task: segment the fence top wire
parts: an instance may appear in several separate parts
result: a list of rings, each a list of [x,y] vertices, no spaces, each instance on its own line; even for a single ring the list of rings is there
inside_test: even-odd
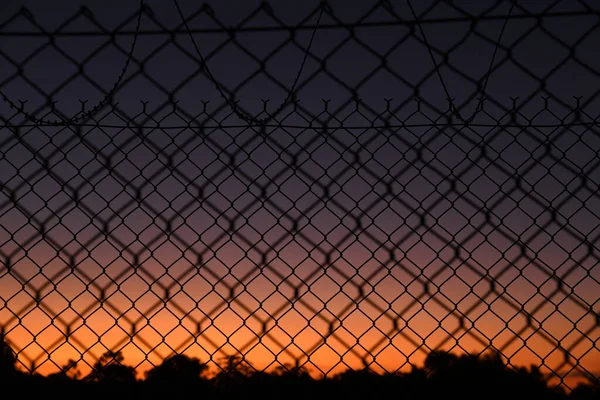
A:
[[[499,1],[486,8],[476,12],[452,3],[447,4],[458,16],[439,17],[433,18],[429,15],[436,15],[437,5],[447,3],[442,1],[432,2],[421,12],[418,18],[410,17],[410,6],[405,17],[398,10],[402,4],[391,4],[385,1],[375,2],[373,7],[362,17],[353,22],[346,22],[337,17],[334,8],[322,6],[319,10],[335,22],[328,24],[322,21],[318,24],[312,23],[316,9],[298,23],[287,23],[278,18],[272,7],[265,3],[252,13],[258,15],[258,10],[275,18],[276,23],[269,27],[251,26],[253,18],[245,20],[234,26],[228,26],[214,14],[214,10],[205,4],[192,14],[195,18],[204,14],[210,21],[214,21],[215,28],[193,27],[191,23],[185,28],[188,21],[178,23],[174,28],[170,28],[146,7],[143,13],[136,13],[137,23],[144,13],[147,24],[152,23],[157,29],[145,33],[168,35],[169,42],[195,60],[198,69],[192,78],[197,79],[205,78],[214,82],[204,69],[214,56],[225,51],[224,45],[239,45],[235,38],[238,32],[242,32],[265,28],[273,32],[281,31],[290,32],[290,37],[281,48],[299,45],[301,55],[298,60],[304,59],[307,63],[306,70],[310,71],[312,63],[321,64],[321,73],[327,74],[327,78],[343,86],[343,90],[348,93],[348,101],[341,105],[339,110],[362,97],[360,90],[375,92],[368,84],[380,70],[390,74],[390,81],[400,80],[415,92],[407,96],[403,93],[395,94],[397,107],[402,107],[416,97],[443,112],[439,102],[432,102],[432,96],[422,96],[421,88],[428,80],[414,81],[407,81],[396,71],[390,68],[391,51],[371,53],[381,59],[381,64],[371,71],[366,73],[358,85],[353,86],[330,73],[326,62],[333,59],[334,52],[323,56],[311,50],[312,46],[307,46],[295,40],[296,33],[310,28],[313,35],[319,30],[329,26],[350,34],[349,41],[356,45],[356,51],[369,44],[357,33],[357,28],[375,28],[380,24],[384,26],[405,26],[410,28],[409,35],[398,36],[396,47],[400,49],[411,38],[421,42],[425,51],[431,55],[442,56],[441,62],[434,62],[431,72],[438,71],[437,75],[451,77],[457,73],[461,75],[461,79],[469,79],[475,90],[460,105],[452,98],[443,100],[450,103],[450,109],[461,119],[463,109],[471,103],[474,107],[474,114],[465,121],[470,123],[478,115],[484,101],[497,107],[502,114],[511,109],[492,92],[486,93],[487,83],[508,79],[502,73],[503,69],[513,63],[530,75],[528,79],[539,82],[539,87],[525,96],[517,97],[519,109],[539,95],[545,95],[567,108],[572,106],[564,101],[565,97],[552,90],[548,92],[548,82],[568,65],[566,58],[545,76],[527,70],[522,60],[518,59],[511,47],[519,46],[537,32],[543,32],[557,49],[570,49],[569,58],[586,70],[586,74],[600,76],[595,65],[574,51],[594,34],[597,23],[593,25],[577,40],[572,43],[568,43],[558,35],[547,28],[546,21],[553,21],[553,18],[567,18],[599,15],[597,10],[585,3],[579,7],[562,8],[549,4],[532,11],[527,7],[514,2],[510,6],[510,10],[506,11],[507,2]],[[101,104],[91,109],[97,111],[117,104],[124,110],[125,105],[132,101],[116,103],[117,94],[127,92],[127,88],[136,77],[150,80],[147,84],[156,86],[165,96],[165,101],[153,101],[156,113],[169,106],[178,96],[178,92],[190,84],[189,78],[171,92],[159,81],[148,75],[147,68],[141,66],[152,62],[132,53],[141,28],[137,25],[135,31],[127,30],[128,23],[123,23],[112,29],[104,28],[98,21],[92,20],[98,30],[86,32],[90,35],[99,35],[110,39],[109,46],[114,46],[126,56],[125,64],[131,71],[123,82],[123,69],[117,81],[122,83],[112,85],[112,89],[103,89],[99,87],[102,98]],[[431,40],[421,34],[427,29],[433,32],[433,25],[457,24],[463,22],[471,22],[468,31],[473,36],[486,41],[494,49],[489,51],[489,57],[486,62],[488,72],[484,74],[486,65],[480,70],[481,78],[472,79],[453,66],[451,55],[463,46],[459,43],[448,51],[444,50]],[[302,98],[309,101],[297,106],[308,112],[310,103],[318,103],[318,99],[302,96],[302,90],[310,86],[317,77],[314,73],[301,74],[302,65],[294,63],[298,75],[286,82],[274,78],[266,66],[270,59],[266,58],[259,62],[258,73],[282,89],[283,97],[293,101]],[[35,22],[30,32],[9,30],[22,17],[29,21],[34,21],[30,11],[24,9],[19,11],[0,25],[0,34],[17,38],[22,35],[42,37],[85,36],[85,32],[69,32],[69,24],[64,24],[55,29],[47,30]],[[224,33],[231,36],[214,52],[207,53],[205,60],[189,51],[177,43],[177,33],[184,33],[190,36],[202,32]],[[239,93],[256,72],[233,88],[221,82],[216,86],[222,89],[221,99],[225,108],[234,104],[237,116],[249,115],[249,111],[243,110],[238,99]],[[54,91],[42,94],[43,102],[33,111],[27,112],[29,117],[51,111],[57,107],[56,97],[67,83],[80,76],[82,65],[78,65],[78,70]],[[12,59],[9,53],[3,53],[4,57],[20,71],[31,64],[41,50],[48,47],[59,52],[66,52],[53,40],[34,52],[22,62]],[[85,111],[85,102],[81,101],[83,110],[78,112],[76,107],[68,114],[76,116],[70,118],[61,113],[60,117],[52,121],[56,126],[84,120],[94,111]],[[533,22],[531,29],[523,32],[522,37],[509,43],[503,44],[503,37],[507,37],[506,41],[510,42],[509,31],[517,29],[516,22],[525,20]],[[581,106],[584,110],[598,100],[598,91],[587,90],[593,86],[587,86]],[[129,35],[137,32],[134,38],[133,46],[126,52],[114,38],[123,35]],[[495,21],[502,22],[502,26],[491,34],[484,31],[485,21]],[[89,9],[82,9],[69,19],[86,18],[94,18]],[[367,17],[378,10],[385,10],[387,19],[375,20]],[[25,111],[25,100],[19,105],[12,99],[11,110],[19,112]],[[281,110],[279,106],[275,112],[266,113],[262,118],[274,118]],[[186,99],[184,103],[198,105],[198,99]],[[20,76],[12,75],[2,85],[6,85]],[[371,107],[373,101],[370,97],[364,104],[365,109]],[[27,81],[40,93],[45,92],[31,81]],[[443,86],[449,86],[448,78],[443,78]],[[527,88],[527,82],[514,84]],[[352,67],[358,70],[363,67],[355,63]],[[449,69],[454,74],[449,74],[441,69]],[[188,118],[194,115],[185,110]],[[90,61],[86,60],[85,65],[89,65]],[[6,96],[10,97],[9,93],[4,91]],[[319,41],[323,41],[327,38],[323,37]],[[156,49],[162,49],[163,44]],[[179,98],[180,104],[184,98]],[[30,105],[35,99],[30,99]],[[94,57],[98,57],[95,50]],[[254,100],[259,100],[253,95]]]
[[[279,114],[294,96],[295,90],[305,65],[321,20],[323,13],[328,6],[325,0],[320,0],[319,13],[317,19],[316,25],[313,31],[308,45],[299,66],[298,70],[291,87],[283,100],[274,112],[270,113],[268,117],[257,119],[252,117],[247,114],[240,111],[235,103],[225,95],[221,84],[215,78],[211,72],[203,55],[199,48],[189,27],[183,12],[177,0],[173,0],[185,28],[188,33],[196,52],[200,58],[205,71],[218,91],[222,99],[224,99],[232,111],[241,119],[245,121],[249,124],[257,124],[261,125],[267,123]]]
[[[119,75],[109,91],[94,107],[87,111],[84,108],[86,102],[82,102],[82,110],[74,116],[70,118],[65,118],[50,120],[42,118],[38,118],[26,111],[24,107],[26,101],[20,101],[21,105],[17,105],[5,92],[0,89],[0,95],[5,103],[7,104],[20,115],[29,121],[34,123],[48,125],[67,125],[76,123],[89,117],[102,108],[111,101],[112,97],[119,88],[122,82],[126,72],[131,62],[136,46],[143,13],[145,7],[144,0],[140,0],[140,6],[136,25],[136,29],[130,49],[128,53],[124,64]],[[28,13],[27,9],[20,12]]]
[[[204,106],[202,112],[192,117],[181,112],[179,105],[176,101],[161,113],[148,113],[148,102],[141,102],[139,112],[131,117],[123,116],[116,104],[102,115],[89,116],[82,122],[63,121],[71,127],[124,128],[137,128],[141,127],[168,130],[179,130],[189,128],[215,129],[246,128],[340,129],[344,130],[393,129],[427,127],[440,129],[449,128],[530,128],[587,127],[591,129],[596,128],[600,122],[600,115],[595,117],[580,108],[582,96],[573,96],[572,109],[553,109],[548,97],[541,97],[538,102],[539,108],[528,116],[519,111],[513,98],[513,108],[498,116],[486,112],[485,101],[481,105],[479,111],[484,113],[485,120],[475,123],[463,119],[454,112],[451,102],[445,113],[422,106],[427,103],[421,99],[416,99],[412,107],[408,104],[402,109],[392,108],[391,99],[385,99],[386,106],[380,111],[376,111],[372,108],[363,113],[361,100],[356,101],[353,108],[346,109],[344,114],[330,112],[329,100],[322,100],[322,111],[315,116],[298,109],[299,101],[295,101],[292,108],[279,119],[264,108],[262,112],[242,124],[231,121],[233,112],[224,114],[210,111],[209,106],[210,101],[202,102]],[[38,126],[55,126],[64,127],[63,123],[47,122],[12,122],[22,114],[16,111],[12,116],[3,119],[0,128],[30,128]],[[268,114],[269,123],[259,117],[264,114]],[[172,122],[173,116],[177,116],[177,123]],[[55,114],[59,119],[61,114]]]
[[[410,1],[411,0],[407,0],[407,3],[425,43],[430,56],[447,98],[450,104],[450,108],[453,114],[460,120],[468,124],[472,121],[481,110],[483,102],[485,98],[486,90],[497,53],[503,35],[515,5],[515,1],[512,1],[508,14],[507,14],[501,29],[490,61],[488,69],[485,75],[485,79],[477,106],[469,118],[463,118],[458,110],[454,106],[452,97],[448,90],[448,88],[443,79],[437,63],[433,54],[432,49],[427,40],[423,28],[419,22],[419,19]]]

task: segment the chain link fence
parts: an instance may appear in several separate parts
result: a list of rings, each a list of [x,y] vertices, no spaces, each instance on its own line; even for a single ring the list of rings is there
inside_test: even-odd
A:
[[[143,372],[175,353],[189,354],[215,366],[221,359],[237,355],[259,371],[285,365],[303,366],[320,376],[366,367],[378,372],[397,372],[421,363],[433,349],[472,354],[495,348],[513,366],[535,364],[558,385],[569,386],[570,378],[597,382],[600,359],[599,183],[600,172],[597,100],[600,65],[577,51],[598,41],[598,11],[591,2],[570,2],[571,10],[553,3],[535,12],[520,4],[498,1],[476,13],[439,0],[416,12],[418,25],[406,8],[382,0],[353,24],[338,19],[335,8],[317,6],[300,24],[286,25],[268,5],[262,5],[239,25],[229,29],[207,5],[188,15],[189,30],[197,37],[222,35],[203,60],[191,48],[184,24],[169,28],[146,6],[110,31],[84,8],[55,30],[45,30],[26,9],[0,24],[0,33],[24,53],[17,57],[0,47],[5,104],[0,109],[0,326],[4,340],[12,346],[22,369],[48,374],[56,371],[70,359],[77,361],[86,375],[107,351],[121,352],[127,364]],[[288,37],[266,55],[243,51],[255,61],[237,65],[238,79],[218,81],[226,98],[200,102],[194,95],[212,82],[204,67],[228,49],[244,48],[240,36],[255,31]],[[272,94],[291,92],[291,81],[270,68],[270,60],[290,48],[308,61],[294,91],[275,116],[264,100],[242,111],[253,117],[244,122],[228,106],[259,77],[274,86]],[[490,66],[480,63],[474,78],[455,65],[462,61],[453,57],[472,36],[498,52]],[[529,68],[519,49],[540,32],[552,43],[556,59],[545,74]],[[88,70],[108,48],[128,60],[117,85],[97,82]],[[60,69],[53,88],[31,79],[25,71],[48,51],[70,65]],[[374,55],[375,65],[355,63],[357,78],[340,75],[332,65],[346,43]],[[193,65],[190,74],[172,74],[169,86],[157,80],[151,69],[162,51],[183,57],[168,68]],[[92,108],[73,102],[63,106],[55,101],[82,81],[107,100]],[[419,46],[421,76],[406,77],[393,66],[394,57],[406,57],[404,46]],[[553,87],[576,68],[586,74],[585,96],[574,98]],[[443,95],[421,96],[451,73],[459,75],[462,101]],[[424,39],[434,26],[467,26],[455,44],[437,47],[433,35]],[[384,27],[399,30],[386,51],[370,46],[360,33]],[[506,76],[524,75],[521,95],[507,102],[490,94],[506,83]],[[60,40],[83,37],[101,41],[83,59],[72,56]],[[547,21],[581,21],[569,42],[553,33]],[[310,90],[311,84],[326,88],[323,78],[339,86],[339,105]],[[368,88],[383,73],[396,96],[381,103],[381,91]],[[127,101],[130,86],[134,94],[149,86],[155,91],[141,104]],[[436,13],[440,6],[449,7],[459,16],[439,18]],[[213,21],[215,28],[194,28],[196,17]],[[273,24],[252,26],[252,19],[260,14]],[[94,28],[85,32],[71,29],[72,21]],[[43,43],[29,48],[17,43],[23,38]],[[314,49],[307,45],[311,32],[317,33]],[[19,21],[30,25],[24,30],[10,28]],[[457,115],[477,112],[467,123]],[[498,34],[503,21],[508,25],[500,41]],[[28,103],[18,101],[21,94],[31,93]],[[318,27],[313,23],[320,11],[324,16]]]

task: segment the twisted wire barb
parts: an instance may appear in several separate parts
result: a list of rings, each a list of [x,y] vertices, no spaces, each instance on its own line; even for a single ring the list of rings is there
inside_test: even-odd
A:
[[[0,89],[0,95],[5,103],[7,104],[20,115],[24,116],[24,118],[31,122],[42,125],[65,126],[69,126],[87,118],[93,114],[106,104],[112,97],[120,85],[132,59],[133,53],[135,49],[139,35],[142,14],[145,7],[145,0],[140,0],[140,4],[134,37],[124,65],[119,76],[106,96],[87,112],[83,106],[81,111],[70,118],[66,119],[54,120],[42,118],[38,118],[24,110],[24,102],[20,107],[13,101]]]
[[[270,121],[278,115],[288,103],[294,93],[296,87],[302,72],[320,23],[321,18],[325,9],[329,7],[326,1],[321,0],[320,12],[310,40],[302,61],[291,88],[288,92],[286,97],[277,109],[267,117],[263,118],[254,118],[246,114],[239,111],[237,104],[231,101],[225,94],[221,86],[217,81],[210,70],[203,55],[198,46],[188,26],[187,21],[177,0],[173,0],[187,33],[188,33],[196,52],[202,61],[202,65],[209,78],[215,86],[221,96],[225,101],[233,113],[234,113],[241,119],[245,121],[249,124],[255,124],[262,125]]]
[[[488,70],[485,76],[485,80],[479,100],[474,112],[469,118],[464,119],[457,108],[454,106],[452,98],[440,72],[439,67],[435,60],[431,47],[410,0],[406,1],[413,15],[415,21],[420,31],[435,69],[450,105],[450,108],[454,115],[465,124],[470,124],[478,113],[482,110],[482,105],[485,98],[485,93],[491,72],[499,46],[502,37],[515,5],[515,1],[511,0],[511,6],[508,13],[505,18],[503,25],[496,43],[494,51],[489,64]]]

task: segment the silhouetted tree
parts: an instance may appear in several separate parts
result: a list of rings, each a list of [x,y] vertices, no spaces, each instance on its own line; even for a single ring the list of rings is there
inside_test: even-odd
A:
[[[256,398],[265,399],[324,397],[339,397],[347,400],[371,398],[387,398],[391,392],[403,399],[470,397],[474,396],[496,398],[511,397],[547,400],[599,400],[600,396],[598,385],[579,385],[569,396],[561,390],[549,388],[547,380],[539,367],[517,368],[507,365],[499,353],[492,352],[484,355],[457,355],[440,351],[431,352],[426,358],[422,368],[415,367],[408,373],[378,374],[366,367],[362,370],[348,370],[333,377],[318,380],[313,378],[305,368],[291,365],[281,365],[269,373],[256,371],[249,363],[239,356],[227,356],[220,360],[221,371],[210,381],[203,377],[208,368],[200,360],[182,355],[173,355],[146,373],[145,382],[136,380],[134,368],[123,365],[122,353],[107,351],[94,365],[94,371],[84,380],[78,380],[77,362],[71,359],[60,372],[47,377],[19,372],[16,367],[16,354],[4,340],[0,340],[0,380],[5,387],[9,383],[16,383],[27,396],[59,396],[65,399],[79,399],[92,394],[122,398],[165,397],[180,398],[192,393],[201,393],[204,398]]]
[[[17,359],[16,354],[9,344],[5,341],[4,336],[0,333],[0,384],[4,385],[7,384],[22,384],[24,379],[26,379],[28,375],[18,370],[16,366],[17,364]]]
[[[457,360],[457,356],[448,352],[434,350],[429,353],[426,358],[424,362],[424,367],[429,373],[434,374],[446,371],[451,368],[455,365]]]
[[[166,359],[159,365],[146,372],[146,379],[148,382],[179,383],[197,383],[201,380],[201,376],[207,369],[207,365],[203,363],[197,358],[191,358],[185,355],[177,354]]]
[[[265,375],[260,373],[256,374],[254,368],[246,361],[242,357],[235,355],[231,355],[222,358],[219,363],[220,370],[212,380],[213,387],[220,392],[222,392],[231,397],[248,396],[256,395],[255,388],[263,386]],[[263,397],[266,395],[263,392]]]
[[[303,366],[299,366],[288,364],[284,364],[276,367],[273,371],[273,375],[288,380],[310,380],[312,379],[308,370]]]
[[[222,358],[219,363],[221,370],[214,379],[218,382],[225,380],[229,382],[236,382],[250,377],[255,370],[250,365],[250,364],[241,357],[237,355],[231,355]]]
[[[339,396],[345,398],[383,398],[388,390],[385,386],[384,382],[384,377],[375,373],[367,368],[359,370],[354,370],[350,369],[336,375],[325,385],[328,396]]]
[[[302,397],[313,391],[316,385],[316,381],[311,377],[308,370],[302,366],[287,364],[280,365],[273,369],[271,373],[261,372],[254,372],[251,379],[256,382],[262,392],[269,392],[275,397],[280,397],[279,393],[290,393]]]
[[[136,382],[136,372],[133,367],[122,365],[124,358],[120,351],[118,352],[106,351],[94,365],[94,371],[89,375],[89,380],[97,382],[112,383],[132,383]]]
[[[6,343],[3,336],[0,336],[0,379],[13,377],[17,374],[16,363],[16,357],[14,352],[10,346]]]
[[[60,371],[52,374],[49,374],[47,378],[51,381],[60,381],[65,382],[80,379],[81,373],[77,368],[77,361],[69,359],[66,364],[62,367]]]
[[[600,384],[596,383],[597,384],[580,384],[574,389],[569,397],[570,400],[585,400],[600,399]]]
[[[447,352],[432,351],[426,358],[424,367],[428,374],[428,388],[433,391],[435,395],[448,395],[459,396],[467,394],[476,394],[480,395],[492,392],[497,396],[508,396],[518,394],[524,397],[551,399],[563,398],[565,394],[558,390],[550,389],[540,370],[534,367],[528,369],[524,368],[516,369],[507,367],[499,353],[493,352],[480,356],[470,354],[459,356]]]

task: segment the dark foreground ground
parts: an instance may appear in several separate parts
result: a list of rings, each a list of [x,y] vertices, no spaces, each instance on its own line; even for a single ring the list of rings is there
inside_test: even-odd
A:
[[[75,362],[70,362],[63,371],[46,377],[18,372],[14,351],[0,340],[0,398],[34,398],[80,399],[104,397],[114,399],[164,398],[169,400],[190,398],[207,399],[237,398],[250,399],[309,399],[313,398],[344,399],[452,399],[456,398],[555,399],[600,399],[600,388],[597,382],[578,386],[574,391],[567,393],[561,389],[550,386],[537,368],[522,368],[516,369],[507,367],[500,355],[493,353],[481,356],[461,356],[440,352],[433,352],[429,354],[422,368],[415,368],[409,373],[378,375],[365,370],[347,372],[327,379],[315,380],[303,368],[281,367],[269,373],[255,371],[251,365],[236,357],[230,357],[223,360],[221,373],[207,377],[207,366],[197,359],[179,355],[167,359],[160,365],[147,372],[143,380],[137,378],[135,369],[124,364],[122,354],[107,352],[94,366],[94,372],[87,376],[80,376]]]

